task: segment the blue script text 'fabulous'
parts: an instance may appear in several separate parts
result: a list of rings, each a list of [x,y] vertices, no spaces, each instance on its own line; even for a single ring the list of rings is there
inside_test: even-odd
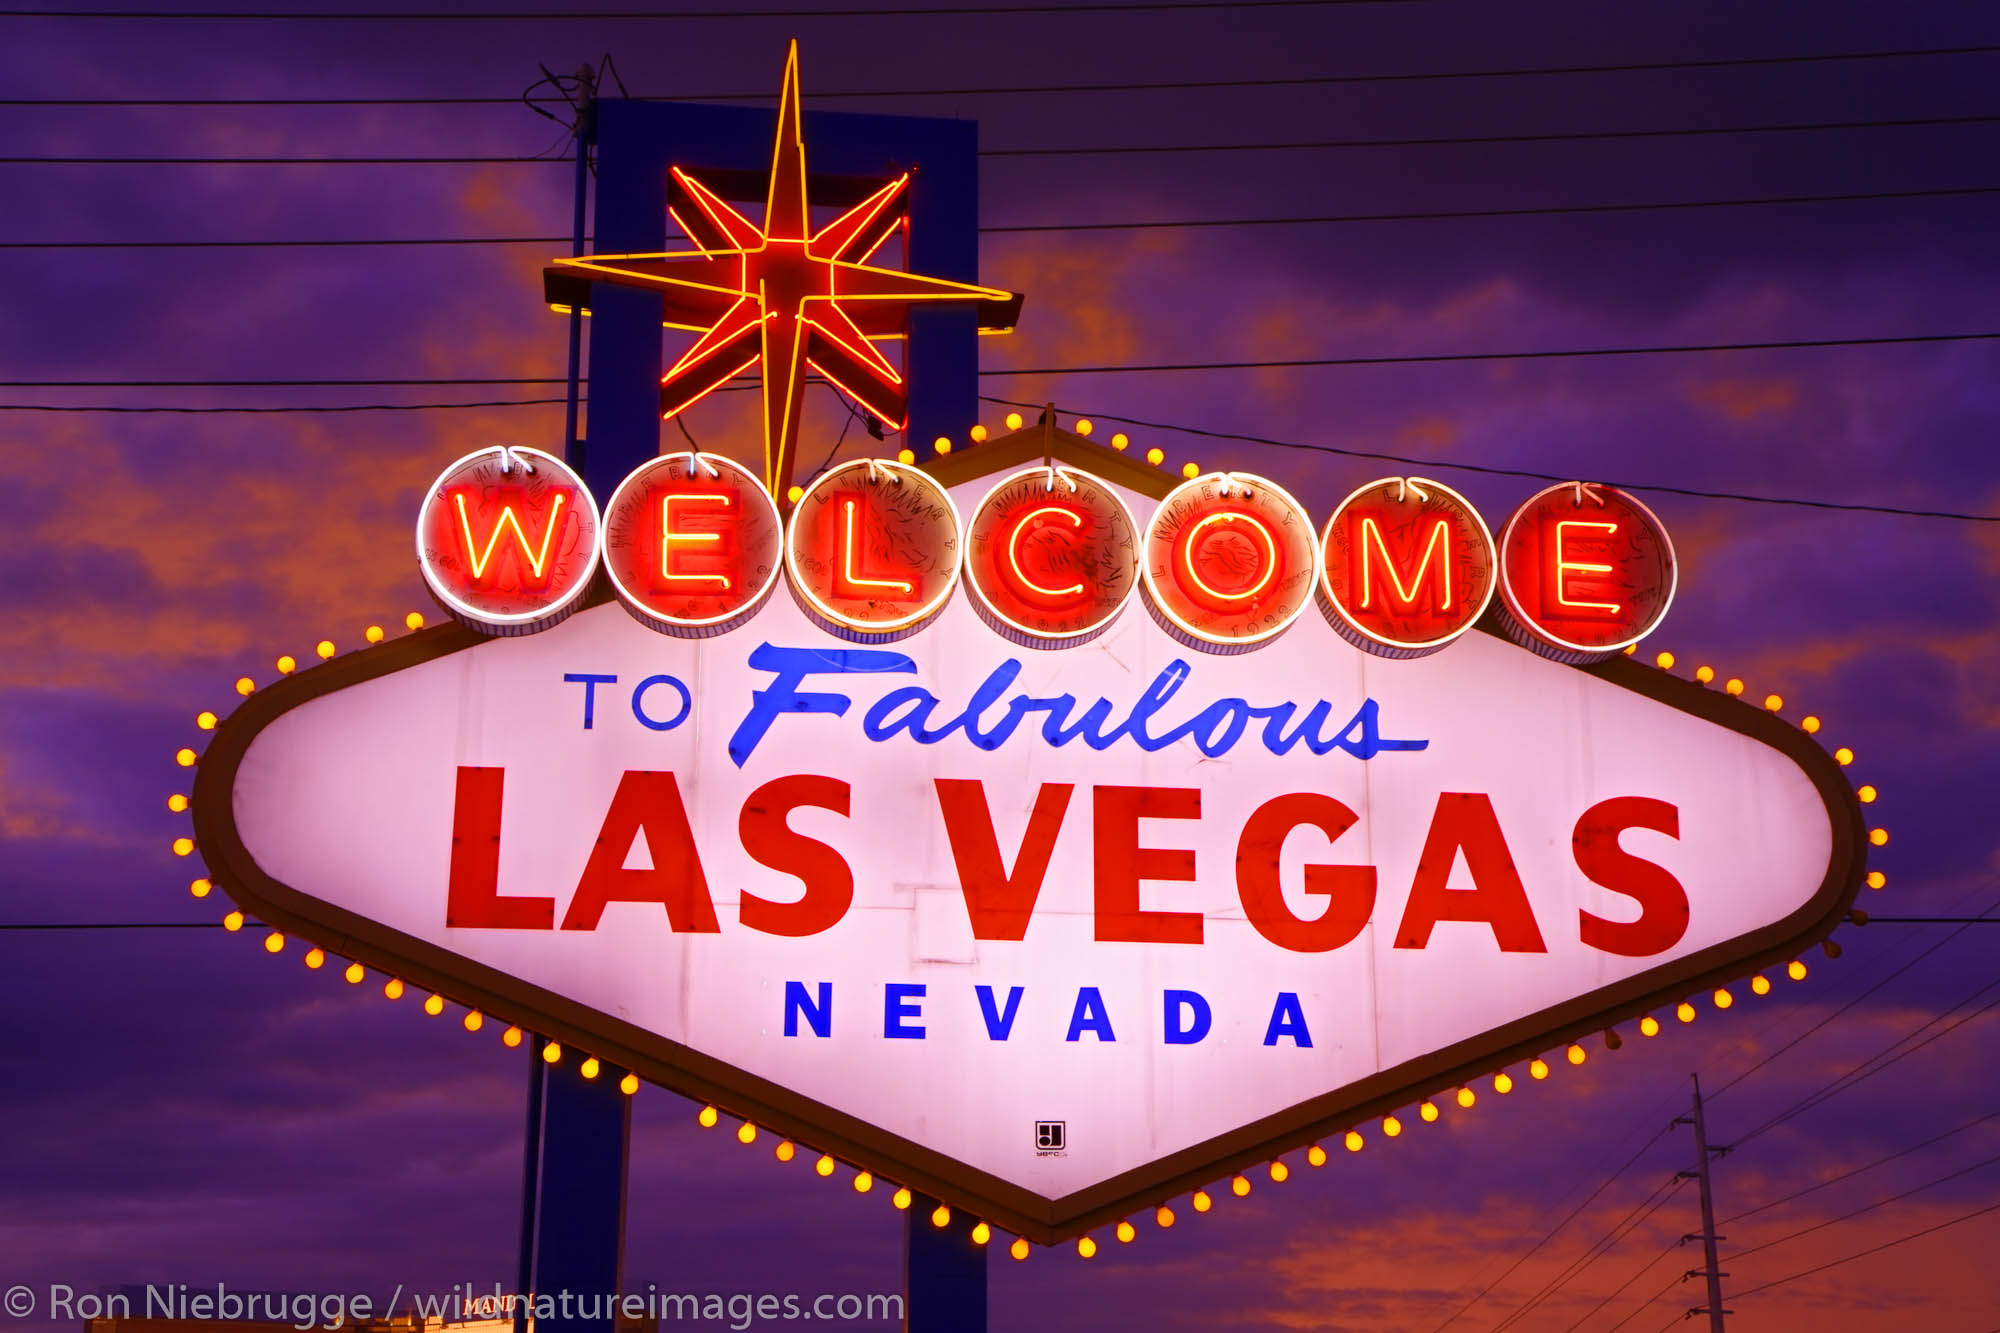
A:
[[[1120,717],[1113,702],[1101,697],[1080,712],[1074,694],[1039,697],[1021,693],[1003,699],[1024,668],[1018,659],[1008,658],[989,674],[958,713],[939,722],[940,700],[925,687],[910,685],[887,690],[862,716],[862,733],[869,741],[884,742],[903,734],[920,745],[932,745],[960,733],[979,750],[996,751],[1034,714],[1043,714],[1038,733],[1056,749],[1078,740],[1100,752],[1124,741],[1152,753],[1189,738],[1206,757],[1229,752],[1258,722],[1255,737],[1273,754],[1284,755],[1302,745],[1315,756],[1340,751],[1365,761],[1384,751],[1422,751],[1429,740],[1388,738],[1380,734],[1377,701],[1366,698],[1337,730],[1330,730],[1335,705],[1320,699],[1304,709],[1294,701],[1257,705],[1237,696],[1217,699],[1181,723],[1154,730],[1155,717],[1172,701],[1193,672],[1187,660],[1168,662]],[[752,691],[751,706],[727,744],[730,758],[740,768],[781,716],[809,714],[845,716],[854,702],[846,693],[801,688],[809,676],[853,674],[915,674],[916,662],[905,654],[885,650],[788,647],[764,642],[749,654],[748,665],[773,677],[766,687]],[[663,684],[680,697],[677,716],[657,721],[634,692],[634,714],[653,730],[669,730],[687,717],[686,688],[675,678],[654,676],[640,683],[639,692]],[[616,675],[568,672],[564,682],[583,686],[582,728],[593,729],[597,686],[616,686]]]

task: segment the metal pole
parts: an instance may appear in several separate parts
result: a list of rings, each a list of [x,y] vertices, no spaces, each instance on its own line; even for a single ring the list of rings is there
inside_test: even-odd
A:
[[[523,1187],[515,1298],[512,1310],[514,1333],[527,1333],[532,1289],[535,1229],[541,1148],[544,1080],[544,1063],[534,1041],[526,1042],[529,1067],[527,1114],[524,1141]]]
[[[974,1242],[970,1234],[976,1223],[972,1217],[954,1211],[944,1228],[935,1225],[932,1212],[940,1206],[937,1200],[917,1194],[905,1215],[906,1241],[906,1290],[905,1333],[985,1333],[987,1326],[987,1248]]]
[[[575,163],[572,240],[572,256],[585,253],[586,210],[589,176],[589,146],[594,138],[595,95],[594,74],[586,65],[579,73],[582,96],[575,133],[576,158]],[[579,454],[579,415],[583,314],[574,309],[569,316],[565,434],[565,460],[574,468],[581,469],[583,461]]]
[[[1711,1333],[1724,1333],[1724,1312],[1717,1246],[1718,1237],[1715,1228],[1710,1164],[1711,1152],[1707,1141],[1704,1110],[1697,1075],[1691,1075],[1693,1086],[1692,1117],[1685,1122],[1693,1125],[1697,1151],[1696,1176],[1698,1184],[1704,1248],[1708,1316]]]

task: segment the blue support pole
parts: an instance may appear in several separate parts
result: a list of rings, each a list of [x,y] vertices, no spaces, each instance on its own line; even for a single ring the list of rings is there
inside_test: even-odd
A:
[[[953,1213],[947,1226],[938,1228],[931,1219],[939,1201],[917,1194],[906,1214],[906,1333],[983,1333],[987,1326],[987,1247],[975,1244],[970,1233],[976,1221],[963,1213]]]
[[[631,1099],[618,1088],[625,1072],[606,1065],[594,1080],[582,1077],[581,1060],[572,1054],[546,1071],[543,1139],[534,1279],[539,1306],[549,1312],[535,1321],[536,1333],[613,1333],[616,1307],[606,1300],[621,1292]],[[540,1303],[553,1299],[553,1309]]]

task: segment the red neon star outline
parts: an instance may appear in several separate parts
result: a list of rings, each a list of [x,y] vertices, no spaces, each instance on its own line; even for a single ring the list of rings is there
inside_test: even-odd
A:
[[[697,340],[662,377],[662,420],[670,418],[737,376],[761,367],[766,484],[781,501],[787,495],[799,433],[804,382],[809,370],[837,386],[893,430],[906,426],[907,394],[902,377],[869,339],[901,335],[911,306],[931,302],[970,302],[979,306],[982,328],[1010,329],[1021,298],[1009,292],[870,265],[869,258],[902,224],[896,205],[910,182],[907,171],[815,232],[811,229],[799,89],[797,41],[792,42],[786,60],[763,226],[751,222],[713,191],[675,167],[672,173],[720,244],[691,252],[558,258],[549,279],[568,270],[595,280],[660,292],[667,325],[700,332]],[[703,239],[675,215],[700,247]]]

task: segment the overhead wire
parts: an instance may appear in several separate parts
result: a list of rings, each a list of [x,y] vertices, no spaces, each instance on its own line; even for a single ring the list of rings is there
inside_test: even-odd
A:
[[[850,7],[783,9],[661,10],[488,10],[480,11],[404,10],[301,10],[297,11],[60,9],[0,9],[0,19],[18,18],[84,20],[337,22],[475,22],[681,21],[839,19],[862,17],[966,17],[1027,14],[1056,15],[1099,13],[1161,13],[1248,9],[1298,9],[1419,4],[1429,0],[1078,0],[1074,3],[1042,4],[986,4],[962,6]]]
[[[1739,1299],[1831,1270],[1843,1265],[1939,1232],[2000,1209],[2000,1202],[1996,1202],[1900,1237],[1784,1277],[1732,1292],[1731,1299]]]

